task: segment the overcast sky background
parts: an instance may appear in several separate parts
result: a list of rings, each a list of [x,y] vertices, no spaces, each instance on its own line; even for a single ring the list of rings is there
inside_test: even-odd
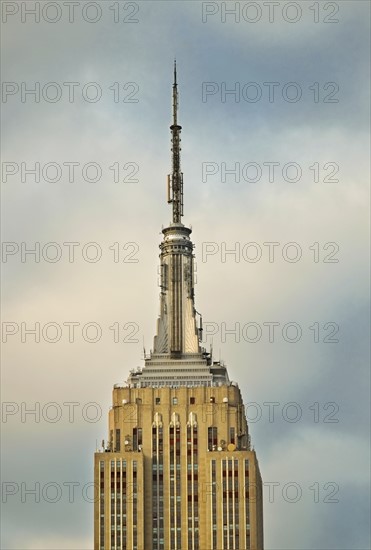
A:
[[[214,355],[226,361],[231,379],[238,381],[246,404],[257,403],[246,410],[264,482],[278,482],[272,503],[266,486],[264,490],[265,548],[271,550],[365,550],[369,548],[369,293],[368,289],[369,161],[369,3],[364,1],[319,3],[318,24],[310,2],[300,1],[301,19],[290,24],[296,13],[283,1],[276,9],[272,23],[265,5],[256,24],[244,20],[255,16],[252,6],[238,22],[230,15],[223,24],[221,4],[208,3],[219,12],[202,21],[202,2],[106,2],[99,2],[102,16],[96,24],[85,21],[82,12],[87,2],[76,3],[74,22],[69,23],[67,7],[60,1],[61,20],[53,24],[46,20],[56,16],[52,5],[37,24],[29,15],[22,24],[21,3],[3,2],[20,10],[2,24],[2,80],[29,87],[55,82],[63,88],[62,100],[54,103],[15,93],[2,100],[3,162],[22,164],[80,162],[74,181],[69,183],[66,167],[60,182],[21,180],[21,171],[2,182],[3,213],[2,240],[16,245],[55,242],[64,250],[59,262],[21,260],[20,252],[3,259],[3,323],[16,322],[20,329],[3,344],[2,397],[9,415],[2,418],[2,480],[13,483],[14,495],[4,495],[2,545],[5,550],[90,550],[93,546],[93,505],[83,498],[83,486],[93,481],[93,452],[107,434],[107,417],[113,384],[126,380],[130,369],[142,365],[143,343],[150,350],[158,311],[157,269],[161,227],[170,221],[165,184],[170,168],[170,143],[172,60],[177,56],[182,131],[182,164],[185,182],[185,224],[192,224],[197,266],[196,306],[209,330],[219,327],[213,338]],[[204,162],[230,166],[255,162],[263,169],[261,181],[254,183],[230,176],[224,182],[220,172],[203,180],[201,167]],[[21,322],[30,326],[55,322],[65,329],[59,342],[21,340]],[[223,81],[228,89],[254,82],[260,85],[263,97],[255,103],[220,94]],[[223,263],[222,242],[229,249],[253,242],[260,244],[263,258],[254,263],[228,255]],[[137,183],[115,183],[109,167],[118,162],[124,178],[124,163],[138,164]],[[99,323],[103,335],[98,343],[85,342],[80,329],[87,322]],[[102,167],[102,178],[94,184],[83,180],[81,166],[93,161]],[[88,242],[97,242],[102,251],[102,259],[94,264],[83,259],[81,249]],[[293,321],[303,329],[299,342],[290,344],[282,337],[282,326]],[[303,177],[296,183],[284,181],[281,167],[290,162],[300,164]],[[298,242],[303,257],[294,264],[284,260],[281,253],[286,243]],[[91,81],[102,89],[102,99],[93,104],[82,98],[81,89]],[[262,327],[262,338],[254,344],[243,339],[242,326],[252,322]],[[283,99],[282,90],[289,81],[301,87],[303,97],[295,103]],[[123,328],[119,337],[129,339],[132,327],[138,327],[136,342],[115,343],[111,327],[116,322]],[[284,485],[295,482],[303,494],[297,503],[285,501]],[[326,162],[339,165],[338,182],[323,182]],[[202,82],[214,82],[219,91],[202,102]],[[324,263],[323,258],[335,249],[322,247],[329,242],[338,244],[337,263]],[[32,415],[21,416],[21,410],[34,408],[37,402],[44,411],[38,423]],[[323,89],[329,81],[338,84],[337,102],[323,102],[333,88]],[[338,324],[337,343],[323,343],[333,325],[323,328],[326,323]],[[280,162],[274,182],[270,182],[264,162]],[[47,499],[22,494],[38,482]],[[70,103],[64,82],[78,82],[75,100]],[[77,242],[75,262],[70,263],[64,242]],[[74,343],[69,343],[66,322],[78,322]],[[240,323],[240,342],[234,334],[222,335],[222,327],[232,328]],[[278,321],[274,341],[269,343],[267,322]],[[270,103],[265,82],[277,82],[274,101]],[[277,242],[274,261],[270,263],[265,242]],[[63,492],[59,502],[50,503],[56,494],[49,482],[58,483]],[[112,243],[120,243],[120,262],[113,262]],[[50,421],[57,410],[47,403],[56,402],[62,412],[59,422]],[[85,405],[98,402],[102,417],[93,423],[95,409]],[[69,422],[67,402],[76,402],[73,422]],[[120,83],[120,102],[113,101],[113,83]],[[320,163],[320,183],[313,180],[313,163]],[[74,501],[69,503],[68,482],[76,482]],[[215,255],[204,257],[205,243],[213,243]],[[267,402],[279,403],[270,422]],[[311,247],[317,241],[321,253],[316,263]],[[314,342],[313,324],[320,326],[319,343]],[[121,101],[135,88],[134,103]],[[319,102],[314,101],[313,83],[319,85]],[[287,420],[299,410],[302,416],[296,423]],[[121,261],[131,251],[136,263]],[[85,12],[85,18],[94,18],[94,6]],[[113,22],[118,6],[121,23]],[[246,3],[228,3],[242,10]],[[139,20],[124,23],[123,17]],[[325,17],[339,22],[324,23]],[[122,89],[130,81],[135,87]]]

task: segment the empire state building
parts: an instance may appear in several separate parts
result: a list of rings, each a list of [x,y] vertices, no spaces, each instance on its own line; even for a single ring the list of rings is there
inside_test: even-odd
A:
[[[94,550],[263,550],[262,484],[256,453],[252,448],[242,397],[237,383],[230,380],[225,366],[202,347],[202,320],[195,307],[194,284],[194,259],[191,229],[183,225],[183,176],[180,165],[180,141],[181,127],[178,123],[178,91],[176,70],[174,66],[172,140],[172,170],[168,180],[168,201],[172,207],[172,222],[164,229],[160,250],[161,281],[160,310],[153,348],[142,369],[132,370],[126,383],[114,385],[112,407],[109,412],[109,435],[107,443],[95,454],[94,479],[99,492],[94,511]]]

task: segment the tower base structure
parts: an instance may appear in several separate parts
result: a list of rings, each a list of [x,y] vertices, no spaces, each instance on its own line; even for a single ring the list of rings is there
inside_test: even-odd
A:
[[[229,549],[263,550],[263,525],[262,484],[256,452],[251,448],[244,407],[239,388],[235,382],[220,385],[192,387],[135,388],[115,386],[113,393],[113,405],[109,414],[109,440],[107,446],[95,454],[95,484],[100,490],[95,505],[95,550],[225,550]]]

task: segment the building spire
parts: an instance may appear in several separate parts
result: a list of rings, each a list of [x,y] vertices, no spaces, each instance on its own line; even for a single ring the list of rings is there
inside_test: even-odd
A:
[[[194,246],[190,237],[193,230],[182,223],[183,207],[183,176],[180,166],[180,137],[181,127],[178,123],[178,88],[176,62],[174,64],[174,76],[172,94],[172,123],[170,127],[172,138],[172,171],[168,178],[168,202],[172,204],[173,214],[172,222],[162,229],[163,238],[160,247],[160,307],[153,347],[148,356],[145,352],[145,364],[142,370],[131,372],[128,382],[132,387],[159,386],[177,386],[193,385],[209,386],[218,383],[229,383],[228,373],[224,365],[212,361],[212,356],[201,346],[202,338],[202,319],[200,313],[196,311],[194,286],[196,282],[194,256]]]
[[[182,127],[177,123],[178,109],[178,96],[177,75],[176,60],[174,60],[174,71],[173,94],[173,124],[170,126],[172,137],[171,141],[172,145],[172,172],[168,177],[168,203],[172,203],[173,207],[173,223],[181,223],[181,218],[183,215],[183,174],[180,168],[180,135]]]

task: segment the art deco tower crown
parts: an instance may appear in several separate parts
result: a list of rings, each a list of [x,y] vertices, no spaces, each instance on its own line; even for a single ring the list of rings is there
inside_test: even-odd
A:
[[[210,385],[214,383],[228,381],[227,371],[220,362],[212,362],[212,357],[200,344],[202,337],[202,319],[195,309],[194,288],[195,276],[193,246],[190,236],[192,231],[182,223],[183,209],[183,175],[180,164],[180,135],[182,127],[178,123],[178,90],[176,64],[174,65],[173,102],[173,121],[170,127],[172,138],[172,173],[168,176],[167,187],[167,200],[172,206],[172,223],[161,231],[164,236],[160,248],[161,289],[160,298],[160,313],[157,324],[157,333],[154,339],[153,350],[145,360],[144,369],[131,372],[128,383],[134,387],[192,385]],[[197,315],[199,315],[199,327],[197,323]]]

